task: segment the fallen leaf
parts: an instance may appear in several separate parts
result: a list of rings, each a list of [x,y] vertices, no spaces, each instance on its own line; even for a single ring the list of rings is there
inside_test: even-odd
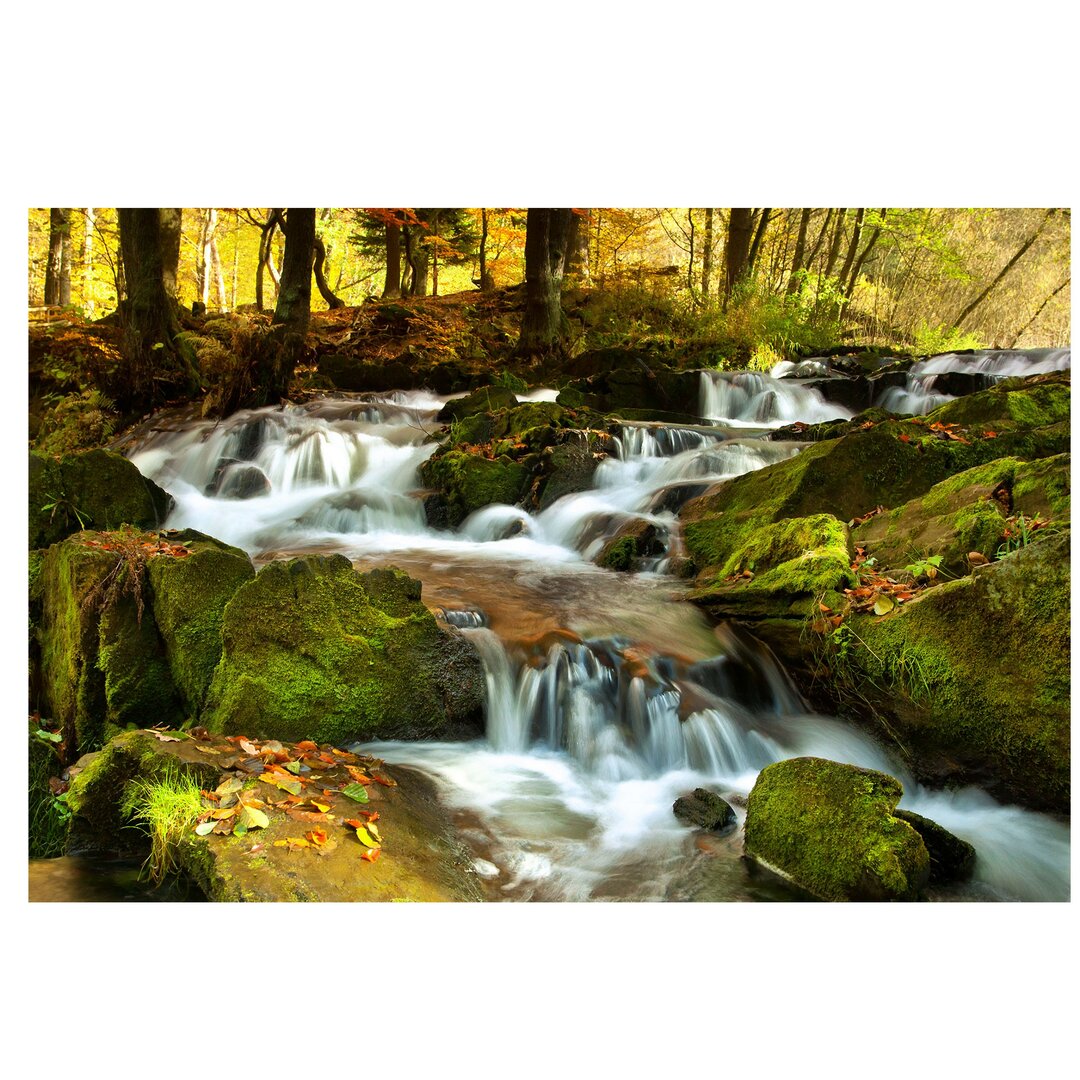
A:
[[[161,742],[177,742],[182,741],[182,737],[167,734],[154,730],[150,732]]]
[[[218,795],[225,795],[243,790],[244,781],[238,777],[230,777],[221,782],[215,790]]]
[[[365,803],[369,801],[369,797],[365,788],[362,784],[354,782],[350,784],[343,789],[342,793],[351,799],[361,803]]]
[[[242,825],[247,829],[254,828],[266,828],[269,824],[269,820],[266,814],[259,810],[249,804],[245,804],[237,822]]]
[[[346,770],[354,781],[363,784],[368,784],[372,783],[372,778],[362,769],[358,767],[350,765],[346,765]]]
[[[200,744],[196,744],[196,749],[201,752],[208,754],[217,755],[221,753],[220,750],[213,747]]]
[[[873,607],[874,614],[881,616],[892,610],[896,606],[893,600],[888,595],[880,594],[876,600]]]
[[[827,605],[822,602],[819,602],[819,610],[824,613],[829,613],[832,609]]]
[[[312,799],[311,804],[320,812],[325,813],[330,810],[331,804],[328,802],[323,802]]]
[[[377,843],[365,826],[357,826],[355,830],[357,837],[364,846],[371,848],[377,847]]]
[[[257,746],[244,738],[239,739],[239,747],[250,755],[258,756],[260,752]]]
[[[196,834],[200,836],[205,836],[213,832],[217,825],[217,822],[213,820],[209,820],[196,826],[195,829]]]
[[[387,787],[397,787],[397,781],[390,777],[379,774],[375,774],[372,778],[378,783]]]
[[[317,744],[309,740],[305,740],[295,744],[298,749],[309,751],[314,751],[318,749]]]
[[[986,565],[989,561],[985,555],[977,551],[968,552],[967,558],[969,563],[973,565]]]
[[[216,820],[223,820],[235,816],[236,812],[235,807],[230,808],[223,808],[212,811],[212,818]]]
[[[904,443],[911,443],[911,437],[905,433],[898,436],[899,440]]]
[[[367,849],[360,853],[360,857],[367,861],[374,862],[379,856],[382,848],[376,847],[375,848]]]

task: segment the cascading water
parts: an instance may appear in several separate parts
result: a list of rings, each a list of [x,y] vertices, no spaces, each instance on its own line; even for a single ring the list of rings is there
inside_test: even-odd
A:
[[[1030,350],[980,350],[969,353],[947,353],[916,362],[908,371],[906,385],[902,387],[889,387],[880,394],[875,404],[890,411],[904,415],[922,415],[955,398],[958,382],[964,384],[961,392],[984,389],[1005,378],[1062,371],[1071,369],[1071,349],[1034,349]],[[948,380],[950,375],[959,375],[959,379]]]
[[[828,401],[815,389],[753,371],[704,371],[700,373],[700,412],[703,417],[734,426],[773,428],[797,422],[815,423],[838,419],[850,419],[852,411]]]
[[[476,644],[487,672],[487,739],[472,744],[394,743],[370,748],[388,760],[424,769],[435,778],[493,898],[748,899],[773,895],[745,880],[737,837],[719,841],[704,884],[691,835],[670,813],[674,798],[704,784],[728,793],[737,805],[764,764],[808,753],[886,770],[904,781],[905,803],[974,843],[980,853],[975,883],[947,897],[1064,899],[1068,894],[1068,830],[1048,817],[999,805],[977,790],[946,794],[923,791],[874,741],[837,721],[809,713],[770,654],[708,624],[698,610],[682,602],[685,585],[657,574],[614,574],[589,564],[607,540],[634,519],[653,526],[664,549],[682,502],[714,483],[799,453],[798,444],[761,441],[737,429],[843,415],[804,389],[754,375],[753,380],[728,378],[724,427],[626,425],[618,434],[615,452],[597,468],[593,490],[564,496],[539,514],[500,505],[485,507],[453,531],[428,527],[420,495],[419,465],[435,450],[436,413],[447,399],[419,392],[327,398],[301,406],[240,413],[221,423],[160,424],[129,447],[129,457],[177,501],[167,526],[196,528],[266,559],[310,550],[343,552],[361,566],[396,565],[422,579],[427,603]]]

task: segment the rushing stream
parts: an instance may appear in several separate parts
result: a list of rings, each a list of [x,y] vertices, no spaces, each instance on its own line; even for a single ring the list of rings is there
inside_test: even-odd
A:
[[[537,515],[509,506],[487,506],[450,531],[426,525],[417,468],[437,449],[435,414],[446,400],[423,392],[329,396],[301,406],[243,412],[221,422],[162,423],[127,450],[133,461],[177,500],[168,527],[191,527],[246,549],[259,562],[305,552],[343,552],[358,566],[396,565],[423,581],[425,602],[473,639],[487,672],[487,739],[470,743],[378,743],[366,748],[389,761],[416,766],[434,777],[493,899],[789,899],[789,893],[751,879],[740,858],[741,837],[699,838],[672,817],[672,801],[699,785],[716,788],[740,810],[760,768],[773,761],[806,753],[881,769],[903,780],[903,805],[938,821],[978,848],[976,878],[966,887],[939,891],[938,899],[1068,899],[1069,828],[1051,817],[998,804],[976,789],[947,793],[924,790],[873,740],[836,719],[810,714],[777,660],[764,647],[726,627],[711,628],[699,610],[682,600],[687,586],[661,572],[679,544],[676,514],[683,501],[713,484],[799,452],[799,444],[758,440],[751,430],[851,415],[808,389],[755,373],[702,373],[701,427],[625,426],[615,455],[600,464],[592,491],[567,495]],[[632,518],[654,524],[662,551],[634,574],[614,574],[590,563],[606,541]],[[535,391],[529,399],[550,399],[552,391]]]

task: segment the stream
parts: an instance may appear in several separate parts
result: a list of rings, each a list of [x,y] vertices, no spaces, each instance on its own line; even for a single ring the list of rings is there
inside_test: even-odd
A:
[[[931,893],[938,900],[1066,900],[1069,895],[1069,825],[1045,815],[996,802],[980,790],[932,791],[921,787],[882,745],[840,720],[810,712],[774,655],[730,626],[713,627],[684,597],[689,586],[663,572],[679,547],[677,509],[711,484],[798,453],[801,444],[757,437],[782,424],[850,416],[811,389],[763,374],[702,372],[700,426],[625,425],[615,454],[600,464],[592,491],[567,495],[536,515],[510,506],[487,506],[450,531],[426,525],[418,468],[437,448],[435,415],[447,399],[422,392],[325,396],[302,405],[242,412],[220,422],[163,420],[126,451],[135,464],[176,499],[167,527],[196,529],[247,550],[257,563],[309,552],[343,552],[361,569],[393,564],[422,580],[424,600],[440,618],[470,636],[484,660],[487,685],[486,738],[468,743],[394,742],[367,744],[363,750],[432,776],[492,900],[789,900],[789,891],[751,878],[741,858],[742,807],[761,767],[785,757],[815,755],[883,770],[903,781],[903,806],[933,819],[977,847],[975,880]],[[671,811],[673,800],[699,786],[715,788],[735,806],[740,828],[725,837],[704,837],[678,824]],[[632,518],[655,525],[661,550],[635,573],[615,574],[591,563],[607,539]],[[535,391],[529,400],[550,399],[553,391]]]

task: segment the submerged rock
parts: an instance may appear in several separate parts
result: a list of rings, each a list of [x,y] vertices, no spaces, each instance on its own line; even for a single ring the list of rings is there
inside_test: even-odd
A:
[[[202,721],[212,730],[294,741],[306,739],[341,743],[379,738],[448,737],[476,730],[482,718],[484,681],[480,659],[474,648],[454,631],[440,626],[420,599],[420,583],[398,571],[384,570],[360,574],[343,555],[313,556],[269,564],[238,590],[225,608],[222,632],[223,656],[210,685]]]
[[[675,817],[685,824],[715,832],[724,832],[735,826],[737,820],[734,810],[720,795],[698,787],[691,794],[682,796],[675,801],[672,808]]]
[[[767,766],[758,777],[748,799],[745,827],[746,856],[820,900],[915,900],[930,876],[930,857],[919,832],[893,812],[903,792],[899,782],[886,774],[818,758],[807,757],[786,760]]]
[[[132,463],[120,455],[101,449],[66,455],[58,460],[35,452],[29,454],[29,544],[31,548],[46,547],[82,529],[107,530],[126,524],[139,528],[156,528],[163,522],[172,506],[172,498],[154,482],[144,477]]]

